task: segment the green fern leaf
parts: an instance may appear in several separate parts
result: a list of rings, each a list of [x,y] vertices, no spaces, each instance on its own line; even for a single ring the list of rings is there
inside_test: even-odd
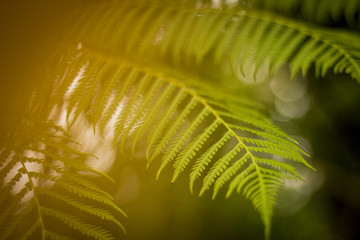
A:
[[[148,135],[150,135],[149,144],[146,153],[146,158],[150,160],[150,153],[151,149],[156,141],[160,138],[160,133],[161,135],[162,131],[169,122],[171,118],[174,114],[178,106],[179,106],[186,96],[186,92],[185,94],[183,90],[180,90],[177,94],[176,96],[161,118],[161,121],[154,127],[152,132]]]
[[[49,189],[38,188],[35,190],[39,193],[37,194],[45,195],[49,196],[55,199],[60,199],[70,205],[78,208],[83,211],[99,217],[104,220],[110,220],[115,223],[125,231],[124,227],[123,226],[118,220],[114,218],[114,216],[107,211],[87,204],[82,203],[67,196],[62,194],[51,191],[47,190]]]
[[[106,104],[95,106],[93,111],[100,113],[101,112],[100,116],[96,116],[95,119],[94,124],[97,123],[96,119],[99,118],[99,125],[101,130],[103,130],[110,119],[115,112],[118,105],[121,101],[123,96],[120,92],[114,92],[114,87],[115,89],[118,84],[118,76],[122,74],[123,69],[121,68],[117,68],[116,72],[112,76],[110,82],[113,82],[114,86],[110,83],[107,91],[109,91],[108,96],[103,100],[104,102],[111,101],[111,102],[107,103],[110,105],[107,107],[104,105]],[[103,91],[103,93],[99,95],[105,97],[106,95]],[[113,94],[113,98],[111,98],[111,94]],[[97,107],[96,111],[95,109]]]
[[[331,68],[337,73],[346,72],[360,82],[359,47],[360,38],[351,32],[342,32],[331,29],[322,28],[281,16],[276,14],[242,6],[234,7],[206,7],[199,4],[200,7],[195,7],[190,3],[183,1],[176,3],[163,3],[155,2],[151,4],[141,1],[137,5],[127,1],[121,1],[107,6],[103,5],[102,22],[92,17],[81,19],[86,22],[76,21],[82,13],[75,12],[74,21],[80,26],[84,25],[83,31],[69,35],[71,42],[78,41],[86,43],[87,39],[91,39],[91,45],[101,46],[101,51],[119,53],[120,56],[132,59],[134,55],[141,57],[145,56],[159,61],[159,56],[154,57],[153,53],[161,49],[163,57],[162,61],[168,61],[169,56],[175,64],[180,65],[186,63],[191,66],[195,63],[204,63],[204,56],[210,56],[216,64],[230,65],[234,74],[238,77],[244,77],[244,64],[249,57],[254,59],[256,66],[254,72],[266,61],[270,63],[271,72],[275,72],[282,64],[288,62],[293,66],[292,75],[295,76],[300,69],[305,75],[311,65],[315,65],[316,71],[324,74]],[[107,43],[101,36],[107,35],[109,29],[116,29],[115,33]],[[144,38],[135,37],[141,30],[145,34]],[[130,23],[137,23],[134,28],[129,28]],[[298,6],[300,1],[290,1]],[[322,0],[321,8],[326,8]],[[338,11],[344,13],[344,7]],[[312,10],[319,10],[313,5]],[[96,33],[89,38],[89,33]],[[122,36],[130,36],[128,40]],[[359,3],[355,1],[348,5]],[[99,28],[99,24],[105,25]],[[118,23],[120,18],[122,24]]]
[[[187,147],[179,154],[174,165],[174,174],[172,180],[172,182],[174,182],[182,171],[183,171],[190,161],[202,147],[205,142],[209,139],[219,125],[219,121],[215,120],[209,127],[204,130],[204,133],[195,138],[192,143],[189,143]]]
[[[127,92],[130,88],[132,83],[136,81],[137,73],[134,71],[130,71],[130,73],[124,78],[127,80],[121,88],[119,88],[119,92],[117,94],[116,99],[120,100],[121,99],[125,96]],[[123,123],[122,119],[128,117],[127,115],[123,114],[122,115],[124,116],[118,116],[118,118],[115,124],[114,135],[115,133],[114,144],[117,139],[117,135],[118,137],[120,133],[121,135],[121,131],[120,127],[124,126],[119,124]],[[124,112],[128,113],[129,109],[125,109],[127,110]],[[130,129],[130,127],[127,128]]]
[[[246,198],[250,199],[255,207],[259,211],[266,226],[266,234],[269,235],[272,214],[277,194],[285,179],[299,179],[298,175],[291,164],[276,160],[275,156],[298,162],[306,166],[311,167],[304,159],[304,152],[293,139],[272,124],[265,116],[255,109],[252,104],[240,104],[226,97],[216,95],[217,91],[208,87],[205,92],[200,85],[192,85],[190,81],[181,78],[179,73],[175,75],[159,73],[164,71],[142,67],[120,59],[102,59],[120,66],[132,75],[122,75],[125,84],[119,84],[116,91],[122,92],[128,100],[123,102],[122,110],[128,114],[132,108],[136,114],[126,121],[122,120],[117,122],[113,126],[118,133],[121,129],[126,129],[123,133],[115,135],[114,139],[119,137],[125,148],[127,143],[134,150],[141,140],[146,138],[147,148],[144,158],[148,158],[148,164],[157,157],[161,158],[157,176],[172,162],[175,169],[172,181],[176,180],[179,175],[188,165],[192,166],[190,176],[190,188],[192,192],[196,179],[204,175],[203,183],[200,192],[201,196],[214,185],[214,198],[224,185],[232,179],[227,196],[235,189],[244,194]],[[84,186],[92,186],[88,183],[79,181],[74,178],[71,183],[56,180],[63,186],[79,195],[88,197],[85,192],[90,191],[91,197],[100,201],[97,189],[84,190]],[[84,74],[84,80],[100,82],[100,81]],[[82,109],[92,109],[93,100],[88,100],[88,105]],[[144,100],[137,105],[133,99],[139,99],[140,95]],[[125,79],[135,76],[142,76],[136,81]],[[87,51],[88,59],[93,59],[92,51]],[[102,196],[103,203],[108,204],[110,200]],[[195,157],[200,150],[203,154],[195,160]],[[134,91],[121,90],[122,86],[127,89],[134,88]],[[168,106],[164,103],[174,98]],[[134,109],[140,109],[142,114]],[[74,185],[78,181],[81,185]],[[145,80],[149,83],[140,83]],[[206,171],[207,165],[211,168]],[[166,119],[160,118],[166,115]],[[215,134],[221,137],[215,138]],[[131,127],[125,126],[130,123]],[[244,102],[248,102],[245,97]]]
[[[157,178],[161,172],[165,167],[166,165],[175,159],[176,155],[179,151],[185,142],[193,133],[196,129],[201,123],[204,119],[204,118],[208,116],[210,112],[205,108],[196,116],[196,117],[181,133],[173,142],[164,153],[163,159],[157,174]]]
[[[158,112],[163,108],[164,108],[165,104],[169,99],[172,94],[175,90],[174,86],[168,85],[167,85],[159,98],[159,102],[158,100],[148,113],[147,115],[148,117],[144,119],[143,123],[141,125],[134,134],[135,135],[133,143],[132,152],[134,154],[135,147],[137,143],[138,143],[145,133],[152,122],[151,119],[154,119]]]
[[[212,168],[208,173],[204,179],[204,182],[202,187],[200,191],[200,196],[207,190],[208,190],[210,186],[214,183],[215,179],[227,168],[227,166],[230,162],[237,154],[243,147],[241,143],[239,143],[230,151],[223,156],[223,157],[216,161]]]
[[[50,216],[64,222],[67,227],[95,239],[112,239],[114,235],[107,230],[93,225],[87,220],[83,220],[62,211],[60,207],[51,203],[57,201],[63,204],[64,208],[70,207],[104,220],[115,223],[125,232],[124,228],[114,213],[125,214],[113,201],[111,196],[86,178],[84,173],[88,172],[100,174],[99,172],[86,165],[86,160],[89,155],[80,152],[73,147],[74,142],[69,140],[65,131],[51,123],[33,122],[38,126],[21,140],[28,142],[27,145],[23,143],[9,142],[1,153],[1,164],[0,171],[1,183],[4,183],[4,178],[11,178],[0,192],[0,207],[5,210],[0,213],[0,239],[12,239],[16,238],[25,239],[43,239],[47,238],[54,239],[70,239],[49,229],[48,221]],[[30,220],[31,224],[26,228],[19,227]],[[83,196],[74,201],[74,196]],[[83,198],[91,199],[93,201],[87,201]],[[26,182],[19,182],[25,178]],[[96,207],[90,204],[97,203]],[[55,231],[61,231],[60,227]],[[28,156],[30,154],[37,157]],[[101,175],[109,177],[103,173]],[[53,201],[48,201],[50,197]]]
[[[137,112],[132,117],[132,119],[130,119],[128,124],[121,126],[119,125],[118,129],[121,129],[123,126],[123,133],[120,135],[127,136],[128,136],[132,128],[134,128],[137,122],[140,121],[141,118],[144,110],[147,109],[148,104],[150,104],[150,101],[152,97],[154,97],[159,89],[160,85],[160,82],[155,82],[149,90],[149,93],[144,100],[142,105],[139,107]],[[114,139],[115,139],[121,134],[116,131],[117,130],[116,128],[114,133],[115,137]]]
[[[88,224],[82,221],[78,218],[69,214],[64,213],[60,211],[51,209],[49,208],[41,207],[40,211],[45,215],[47,216],[51,216],[59,219],[64,222],[72,228],[80,232],[85,235],[92,237],[94,239],[102,240],[107,239],[114,239],[111,234],[109,234],[106,230],[101,228],[97,226]]]
[[[129,101],[126,105],[125,109],[122,112],[121,110],[121,114],[117,115],[117,120],[116,118],[114,133],[115,131],[115,139],[124,132],[124,129],[120,129],[120,127],[124,126],[126,121],[126,120],[130,119],[131,111],[136,100],[138,100],[137,98],[133,98],[129,100]],[[141,81],[140,84],[136,89],[133,94],[134,95],[136,96],[140,95],[140,91],[142,91],[145,89],[146,89],[145,83],[147,83],[147,81]],[[132,125],[128,124],[130,125],[125,129],[131,129]]]
[[[176,120],[171,126],[168,130],[165,135],[160,141],[155,148],[150,158],[150,162],[151,161],[159,154],[165,149],[166,145],[170,142],[172,138],[176,133],[182,124],[183,124],[190,113],[196,106],[199,102],[197,100],[192,98],[187,104],[185,108],[184,108],[179,116],[178,116]]]
[[[218,141],[210,148],[199,158],[197,160],[194,165],[194,166],[190,175],[190,189],[191,193],[193,192],[193,188],[195,180],[200,177],[205,168],[211,161],[211,160],[217,151],[231,138],[232,134],[231,132],[226,132],[222,138]]]

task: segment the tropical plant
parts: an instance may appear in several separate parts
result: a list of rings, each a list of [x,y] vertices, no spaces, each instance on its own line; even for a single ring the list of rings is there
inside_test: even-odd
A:
[[[120,219],[124,213],[113,201],[111,195],[92,182],[102,182],[94,174],[112,180],[107,174],[96,170],[87,163],[92,154],[83,152],[71,134],[71,127],[78,118],[85,118],[93,124],[93,131],[112,139],[114,151],[119,151],[119,156],[146,159],[147,166],[159,163],[157,176],[171,164],[173,169],[172,183],[184,172],[190,175],[190,192],[196,191],[196,181],[202,178],[199,195],[213,188],[213,198],[227,185],[226,197],[236,191],[250,200],[260,215],[265,226],[265,237],[270,238],[271,218],[278,194],[287,179],[302,179],[296,170],[301,164],[313,169],[305,159],[309,156],[294,139],[274,125],[255,89],[240,83],[241,79],[256,80],[263,69],[271,76],[287,63],[291,69],[291,78],[295,78],[300,70],[304,76],[314,67],[316,76],[323,77],[331,70],[337,73],[347,73],[360,82],[360,36],[356,32],[359,28],[359,0],[337,1],[330,6],[323,1],[212,1],[208,0],[186,1],[169,1],[123,0],[121,1],[56,3],[53,7],[43,2],[51,24],[45,24],[43,29],[52,29],[51,37],[42,38],[47,43],[35,49],[41,54],[38,66],[29,72],[35,76],[26,75],[33,81],[23,81],[24,92],[8,79],[4,83],[4,97],[8,96],[2,103],[2,116],[0,168],[1,190],[0,239],[65,239],[82,238],[81,234],[93,239],[113,239],[117,236],[107,224],[98,227],[94,219],[99,218],[125,231]],[[64,225],[71,231],[68,235],[58,230],[50,222]],[[56,120],[60,117],[59,109],[66,113],[66,125]],[[339,29],[326,28],[326,24],[338,23]],[[19,75],[7,74],[2,76],[12,79]],[[114,136],[105,135],[110,128]],[[315,10],[321,13],[314,18]]]

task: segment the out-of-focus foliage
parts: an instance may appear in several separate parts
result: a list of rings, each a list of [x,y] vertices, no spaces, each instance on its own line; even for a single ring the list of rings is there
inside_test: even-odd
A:
[[[306,189],[290,195],[306,200],[321,184],[323,176],[321,164],[319,177],[311,177],[305,166],[312,168],[303,158],[307,155],[298,142],[274,125],[266,112],[292,133],[296,129],[290,119],[299,118],[316,105],[310,103],[322,94],[311,95],[313,78],[307,92],[305,79],[298,74],[326,78],[330,72],[346,73],[360,82],[360,34],[345,28],[357,29],[359,1],[338,1],[330,7],[322,1],[212,1],[208,0],[188,1],[145,0],[95,1],[43,1],[32,3],[18,1],[2,4],[1,13],[2,50],[1,67],[1,157],[0,162],[1,192],[0,239],[19,237],[34,239],[112,239],[121,236],[120,210],[114,202],[129,202],[136,196],[126,198],[126,179],[130,178],[128,189],[136,189],[140,181],[128,165],[127,159],[146,160],[150,172],[156,171],[158,176],[169,165],[173,165],[172,183],[184,172],[190,177],[190,191],[196,189],[195,181],[203,176],[200,196],[213,186],[215,196],[229,182],[227,197],[235,190],[249,198],[260,214],[265,225],[265,237],[270,238],[271,219],[276,201],[280,192],[280,212],[297,212],[305,203],[292,204],[291,197],[285,198],[284,184],[296,184],[289,181],[309,177],[312,186],[305,187],[307,183],[299,183],[294,189]],[[115,190],[93,174],[108,176],[95,168],[107,169],[120,186],[114,200],[107,192]],[[88,142],[91,137],[96,143],[86,151],[97,154],[99,164],[94,164],[89,154],[82,153],[73,138],[85,146]],[[258,231],[245,231],[238,234],[244,238],[258,238]],[[287,236],[310,239],[306,231],[302,234],[291,233]],[[190,238],[180,231],[175,231],[171,238]],[[113,147],[100,153],[101,141]],[[95,133],[90,137],[81,137],[80,131]],[[276,239],[281,239],[277,225],[274,234]],[[297,85],[289,85],[290,79],[296,79]],[[320,231],[314,239],[331,230]],[[297,127],[307,131],[307,127],[299,123]],[[70,231],[67,237],[60,236],[65,230]],[[233,238],[228,229],[223,235]],[[315,9],[322,13],[313,18]],[[211,231],[204,231],[203,236],[210,236]],[[328,28],[333,24],[344,29]],[[197,215],[188,209],[189,217]],[[245,214],[240,218],[253,219]],[[310,126],[318,122],[308,120]],[[201,226],[199,219],[193,226]],[[201,208],[208,203],[201,203],[197,207]],[[105,151],[114,152],[106,157]],[[146,207],[148,203],[144,200],[141,205]],[[300,140],[308,150],[306,141]],[[283,70],[288,63],[290,70]],[[244,221],[239,226],[250,224]]]

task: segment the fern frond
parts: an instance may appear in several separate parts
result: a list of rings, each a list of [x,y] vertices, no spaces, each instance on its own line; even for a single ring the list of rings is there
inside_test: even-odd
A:
[[[210,113],[208,109],[204,108],[202,110],[190,124],[183,129],[179,135],[167,149],[164,153],[162,162],[157,174],[157,178],[161,172],[165,167],[167,164],[174,160],[177,154],[186,141],[191,136],[201,123]],[[177,163],[175,163],[174,167],[177,168]]]
[[[229,8],[200,7],[192,7],[183,1],[177,4],[166,3],[160,4],[155,2],[151,4],[143,2],[137,5],[124,1],[105,6],[101,20],[92,18],[83,18],[94,24],[86,24],[83,32],[94,32],[94,27],[101,23],[106,24],[91,37],[92,43],[101,46],[101,51],[112,53],[116,52],[120,56],[127,57],[136,56],[154,58],[153,53],[161,48],[166,62],[169,56],[175,64],[186,64],[202,63],[205,56],[212,58],[215,64],[231,65],[234,74],[238,77],[244,77],[244,64],[249,57],[253,59],[256,65],[254,72],[266,61],[270,63],[270,69],[273,74],[283,64],[288,62],[292,68],[292,77],[300,71],[305,75],[310,67],[315,65],[316,71],[323,76],[331,69],[336,73],[347,73],[360,82],[360,66],[359,62],[360,44],[360,39],[356,34],[349,32],[343,33],[339,30],[323,28],[287,18],[276,14],[247,7]],[[99,36],[104,36],[110,28],[116,31],[110,42],[103,42]],[[80,33],[71,36],[71,42],[78,41],[87,43],[87,38]],[[148,28],[152,29],[148,31],[144,30],[145,39],[132,37],[128,40],[122,36],[136,36],[139,30]],[[132,22],[140,25],[133,28],[128,27]],[[113,19],[120,19],[120,15],[123,19],[121,24]],[[151,23],[144,20],[152,18]],[[352,0],[352,4],[359,1]],[[143,15],[138,15],[140,11]]]
[[[173,163],[174,171],[172,181],[176,180],[179,175],[187,166],[191,166],[190,181],[191,192],[196,179],[204,175],[202,187],[200,191],[201,196],[214,185],[214,197],[226,183],[232,179],[227,196],[236,188],[250,199],[255,207],[259,211],[266,226],[266,234],[269,234],[272,213],[277,193],[284,179],[298,179],[298,175],[290,163],[281,162],[287,159],[311,167],[304,159],[304,152],[293,139],[272,124],[270,120],[254,108],[252,104],[241,104],[223,96],[218,96],[216,89],[203,91],[200,85],[195,86],[190,83],[195,80],[188,76],[189,80],[177,73],[172,75],[156,68],[146,68],[118,58],[103,58],[93,59],[99,55],[91,51],[84,51],[88,56],[89,61],[104,61],[101,65],[116,64],[127,72],[133,73],[119,76],[119,83],[114,91],[123,93],[118,102],[122,107],[117,116],[122,116],[124,110],[127,120],[117,121],[113,126],[115,130],[114,141],[118,140],[123,143],[118,146],[123,148],[130,147],[134,150],[138,144],[148,144],[144,153],[149,165],[156,158],[160,159],[157,177],[169,164]],[[71,189],[81,196],[86,196],[83,187],[88,183],[81,186],[70,185]],[[101,112],[93,106],[94,100],[88,100],[88,105],[83,107],[85,115],[89,113],[89,109]],[[84,75],[84,80],[100,82],[100,80]],[[250,101],[243,95],[244,103]],[[134,76],[141,76],[135,80],[131,80]],[[129,109],[135,109],[132,116]],[[141,100],[136,105],[134,99]],[[164,104],[172,99],[170,104]],[[78,102],[83,101],[74,97]],[[206,171],[207,166],[211,168]]]
[[[114,235],[107,230],[92,226],[90,220],[84,220],[61,211],[61,206],[65,209],[69,207],[115,224],[125,231],[123,226],[118,219],[117,214],[125,214],[113,201],[110,195],[86,178],[85,173],[100,173],[85,163],[89,155],[76,150],[74,142],[69,140],[65,131],[51,123],[33,122],[39,127],[34,127],[32,132],[21,139],[28,144],[8,142],[1,154],[0,180],[3,184],[5,178],[11,178],[0,191],[0,205],[3,210],[0,214],[0,239],[12,239],[16,238],[25,239],[31,238],[44,239],[48,237],[52,239],[70,239],[55,232],[63,229],[50,230],[48,215],[64,222],[68,228],[79,232],[95,239],[109,239]],[[19,227],[27,222],[32,222],[27,228]],[[56,201],[63,202],[60,207],[52,202]],[[73,199],[77,196],[82,196],[79,198]],[[103,173],[101,175],[109,177]],[[49,201],[49,197],[54,201]]]
[[[172,182],[174,182],[182,171],[183,171],[190,161],[202,147],[204,143],[208,140],[215,130],[219,125],[219,122],[216,118],[213,123],[207,128],[205,129],[203,134],[200,135],[193,140],[193,142],[189,143],[187,147],[179,154],[174,165],[174,174],[172,180]]]
[[[221,158],[215,162],[213,166],[209,172],[207,174],[204,179],[203,185],[200,191],[200,196],[207,190],[208,190],[210,186],[214,183],[215,179],[227,168],[227,166],[230,162],[240,151],[243,147],[244,146],[240,143],[239,143]]]
[[[123,232],[126,232],[124,227],[112,214],[105,210],[80,202],[79,201],[65,195],[51,191],[47,190],[49,189],[38,188],[35,190],[40,194],[46,195],[52,197],[52,198],[61,200],[70,205],[90,214],[97,216],[102,219],[104,220],[108,220],[113,222],[123,230]]]
[[[103,91],[99,94],[100,98],[104,98],[103,99],[99,99],[95,102],[105,102],[101,104],[96,104],[97,106],[94,105],[93,112],[96,112],[100,114],[99,116],[96,115],[93,120],[94,120],[94,124],[96,124],[98,119],[100,128],[102,131],[115,112],[117,107],[120,102],[122,95],[120,92],[114,92],[114,88],[117,86],[118,82],[118,77],[121,73],[123,69],[121,68],[117,68],[116,72],[112,76],[108,87],[106,87],[105,91]],[[113,82],[113,84],[110,83]]]
[[[95,189],[90,186],[91,187],[82,185],[84,184],[79,184],[78,185],[76,181],[71,181],[66,179],[58,178],[50,176],[47,176],[43,174],[34,172],[29,172],[29,175],[32,177],[47,180],[45,179],[50,180],[57,184],[59,186],[66,190],[67,192],[76,194],[80,197],[88,198],[88,199],[96,201],[111,207],[121,213],[124,214],[124,212],[112,201],[112,197],[110,195],[99,189]]]
[[[216,153],[227,141],[231,138],[232,134],[231,132],[226,132],[223,137],[212,146],[199,158],[197,160],[194,165],[190,175],[190,189],[191,193],[193,192],[193,188],[195,180],[200,177],[202,173],[205,169],[208,164],[209,164]]]
[[[115,136],[115,141],[117,138],[117,136],[121,135],[123,131],[125,130],[120,128],[125,125],[126,120],[130,119],[130,114],[135,102],[136,101],[139,99],[135,98],[131,98],[127,103],[124,110],[119,114],[118,113],[114,128]],[[139,86],[137,86],[135,91],[134,91],[133,95],[137,96],[140,95],[141,91],[142,91],[147,88],[146,87],[145,83],[147,83],[147,81],[141,81]],[[129,124],[129,126],[125,129],[129,129],[129,131],[132,127],[133,126]],[[119,99],[118,97],[115,98]],[[137,120],[133,121],[136,122],[136,121]]]
[[[159,154],[164,150],[166,146],[171,140],[176,133],[184,122],[186,121],[186,119],[193,109],[199,104],[197,100],[193,98],[186,104],[186,105],[184,109],[182,110],[181,114],[179,114],[174,123],[173,123],[159,142],[153,151],[151,158],[150,156],[150,161],[151,161]]]
[[[116,239],[104,229],[95,225],[88,224],[84,222],[80,219],[70,214],[65,213],[57,210],[56,211],[52,209],[43,207],[42,206],[40,210],[44,215],[54,217],[61,220],[62,221],[70,227],[80,232],[84,235],[90,236],[94,239],[102,240],[109,239]]]
[[[16,157],[12,157],[9,161],[6,162],[6,159],[9,158],[10,153],[8,152],[1,155],[4,157],[4,162],[3,160],[2,165],[0,169],[0,182],[3,182],[4,179],[14,166],[18,163],[18,159]]]
[[[161,121],[154,127],[152,132],[149,134],[150,138],[146,153],[146,158],[150,160],[150,152],[151,150],[154,146],[155,141],[159,139],[161,133],[164,128],[169,122],[171,118],[174,114],[176,110],[186,96],[186,92],[185,94],[183,90],[180,90],[176,95],[176,96],[172,101],[161,118]]]
[[[147,116],[143,121],[140,126],[134,133],[134,139],[133,143],[132,152],[134,154],[135,147],[136,145],[140,140],[153,122],[152,119],[156,118],[157,115],[160,110],[165,107],[166,103],[172,95],[175,89],[172,85],[168,85],[164,87],[166,88],[161,92],[161,94],[158,99],[152,107],[147,114]]]
[[[118,100],[123,98],[131,86],[131,83],[136,80],[136,75],[137,75],[135,71],[130,71],[129,75],[125,78],[127,80],[124,84],[120,89],[118,93],[115,94],[118,96],[114,97]],[[115,126],[115,135],[116,136],[119,136],[123,130],[123,129],[119,128],[122,127],[121,123],[123,123],[126,118],[128,117],[125,113],[129,113],[130,108],[127,108],[125,112],[124,114],[120,114],[120,115],[116,121]],[[117,139],[116,137],[115,137],[114,141],[114,144]],[[130,125],[128,129],[132,129]],[[123,119],[125,119],[124,120],[120,120]]]
[[[147,109],[150,103],[151,98],[155,96],[160,87],[160,83],[159,82],[155,82],[151,88],[149,89],[149,93],[142,103],[143,103],[139,108],[138,107],[139,111],[136,111],[133,117],[132,115],[131,117],[126,125],[120,125],[119,124],[118,131],[121,129],[122,132],[121,135],[125,135],[125,136],[129,134],[132,128],[134,128],[137,122],[140,121],[145,109]],[[116,131],[117,129],[115,128],[115,135],[114,141],[120,134],[121,133]],[[125,128],[121,128],[124,127],[125,126]]]

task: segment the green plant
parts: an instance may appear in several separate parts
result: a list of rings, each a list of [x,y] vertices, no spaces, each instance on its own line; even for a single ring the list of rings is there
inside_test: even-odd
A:
[[[344,6],[358,6],[358,1],[349,1],[348,5],[342,5],[343,1],[337,1],[339,8],[327,8],[323,1],[311,5],[309,1],[242,1],[238,4],[225,1],[137,1],[98,2],[70,4],[71,9],[61,13],[57,31],[50,39],[50,52],[47,48],[36,73],[36,83],[28,86],[22,101],[17,102],[19,95],[10,96],[12,103],[3,107],[7,114],[2,120],[1,143],[0,176],[2,185],[0,203],[3,210],[0,214],[1,231],[0,240],[12,237],[51,239],[71,239],[70,235],[80,233],[94,239],[113,239],[110,229],[84,220],[90,216],[107,220],[118,227],[123,228],[119,220],[122,211],[114,204],[110,195],[90,180],[99,181],[91,172],[109,179],[106,174],[95,170],[86,164],[90,154],[82,153],[70,134],[71,125],[81,116],[85,116],[93,125],[94,132],[104,132],[107,126],[113,130],[113,146],[124,157],[137,156],[147,160],[147,164],[159,162],[158,175],[169,165],[174,167],[173,182],[186,168],[190,169],[190,191],[194,191],[194,182],[203,176],[200,195],[213,187],[213,197],[229,182],[227,197],[235,190],[249,199],[260,214],[265,226],[265,237],[270,238],[271,217],[278,192],[286,179],[301,179],[295,168],[296,164],[311,167],[304,158],[308,155],[297,142],[273,124],[256,93],[244,86],[238,86],[238,79],[256,79],[260,68],[268,68],[267,72],[274,74],[285,63],[289,63],[293,79],[300,70],[304,76],[314,66],[316,75],[324,77],[330,69],[337,73],[347,73],[360,82],[360,36],[354,32],[327,28],[313,24],[333,21],[357,29],[357,9]],[[312,20],[312,12],[319,7],[322,11],[314,23],[282,16],[276,12],[290,15],[299,9],[304,19]],[[65,108],[69,129],[56,125],[54,107]],[[74,232],[67,236],[47,226],[46,221],[62,223]],[[252,71],[247,69],[249,61],[253,67]],[[237,90],[229,89],[235,83]],[[17,114],[20,105],[22,114]]]

